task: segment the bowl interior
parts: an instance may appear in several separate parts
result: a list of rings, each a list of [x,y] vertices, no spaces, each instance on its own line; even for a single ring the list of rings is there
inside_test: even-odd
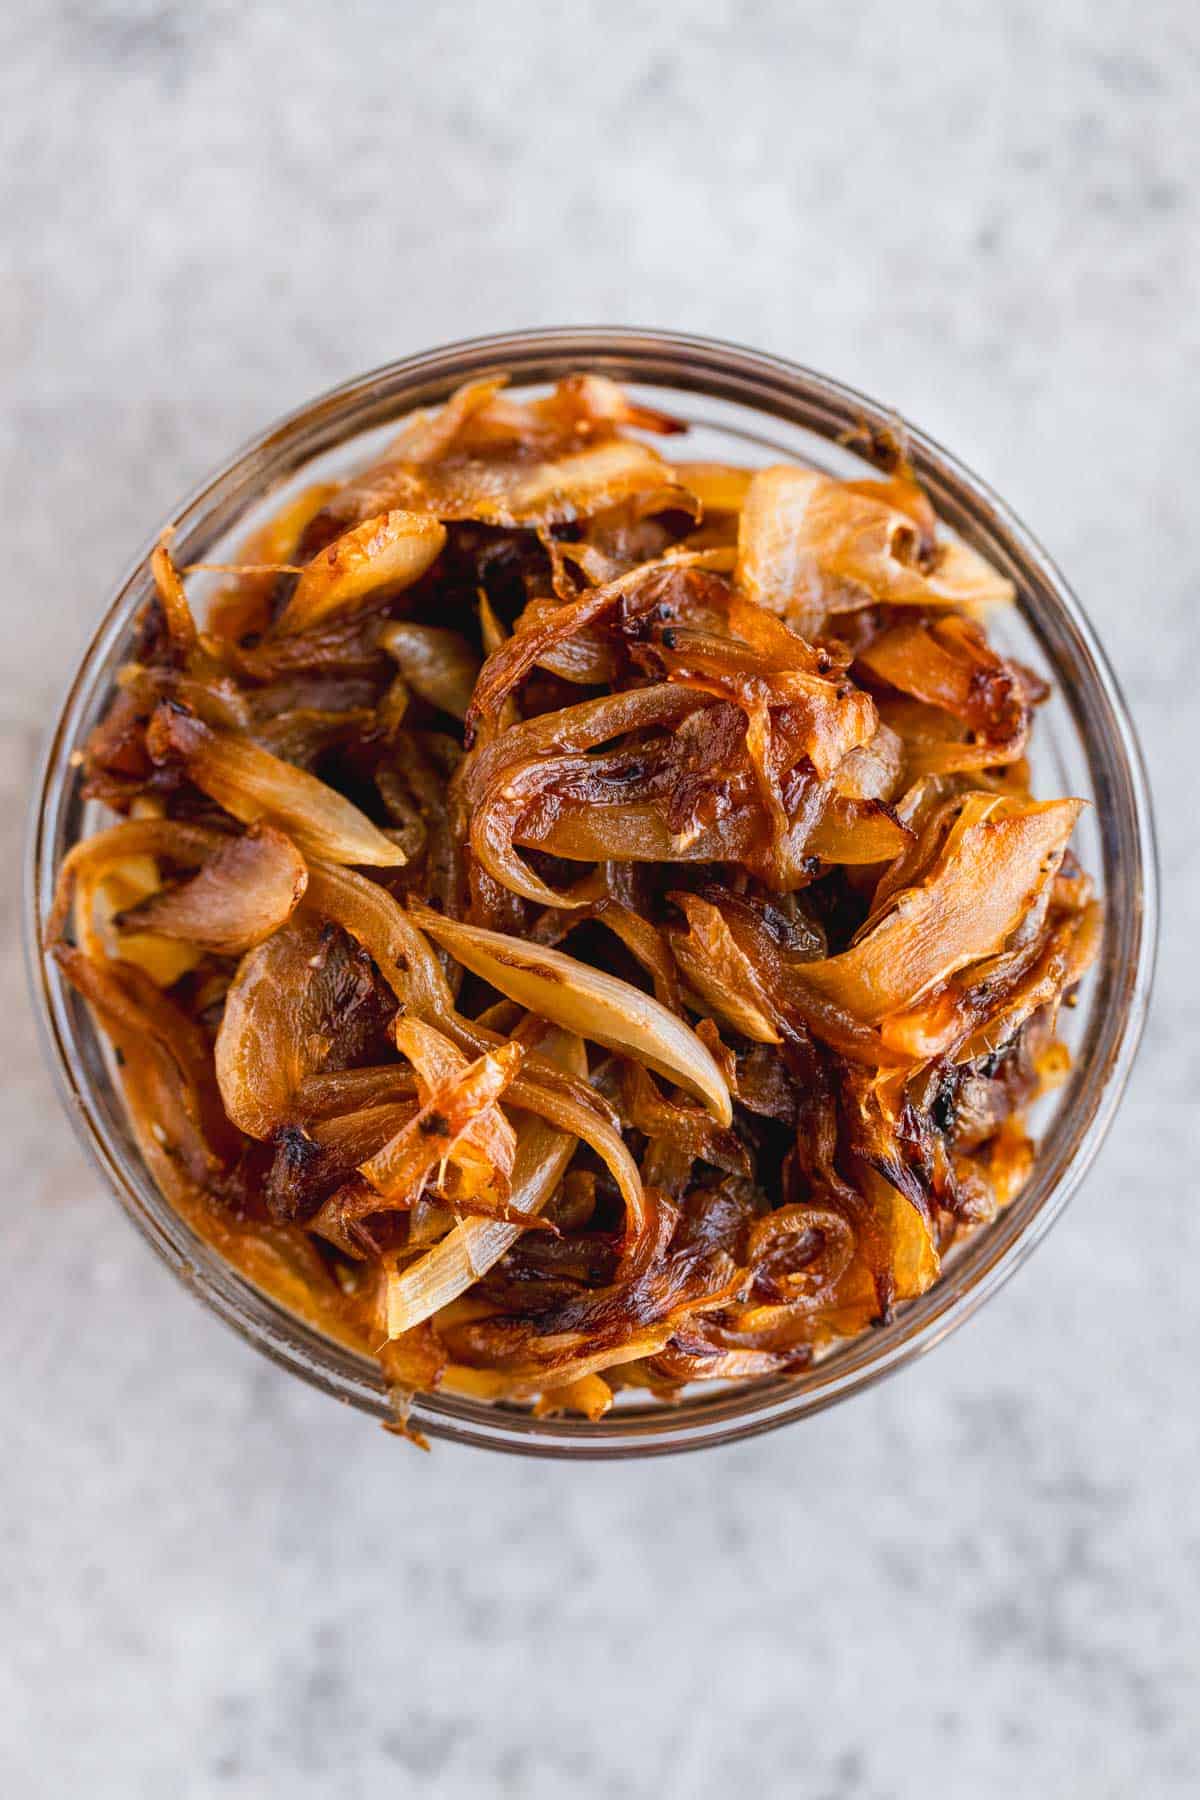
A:
[[[624,1394],[606,1420],[536,1419],[522,1408],[436,1395],[417,1399],[412,1418],[432,1435],[529,1453],[613,1456],[699,1447],[763,1430],[843,1397],[929,1347],[985,1299],[1039,1240],[1078,1183],[1110,1120],[1136,1045],[1148,994],[1154,931],[1153,852],[1148,801],[1136,745],[1116,686],[1078,604],[1038,545],[985,486],[917,432],[906,428],[911,456],[941,518],[1015,580],[1020,603],[988,626],[1003,648],[1051,678],[1054,692],[1037,719],[1031,756],[1035,793],[1079,795],[1091,802],[1076,831],[1076,851],[1107,901],[1103,950],[1063,1028],[1075,1060],[1071,1077],[1033,1115],[1040,1148],[1031,1181],[1007,1210],[950,1254],[940,1283],[885,1325],[835,1348],[800,1376],[726,1386],[698,1386],[668,1405]],[[298,488],[369,460],[401,413],[441,400],[458,382],[494,369],[532,386],[585,366],[621,377],[644,400],[690,422],[680,455],[745,464],[795,459],[842,475],[871,468],[843,441],[855,433],[900,424],[884,408],[819,376],[730,346],[653,334],[565,332],[480,341],[397,364],[325,397],[259,438],[178,511],[176,548],[181,560],[232,560],[239,540]],[[106,706],[116,670],[129,654],[132,622],[151,586],[144,555],[114,598],[74,678],[48,750],[33,813],[28,897],[32,981],[52,1063],[76,1130],[131,1217],[169,1264],[209,1305],[266,1354],[338,1397],[385,1417],[388,1401],[375,1365],[329,1341],[232,1270],[167,1204],[141,1162],[103,1039],[82,1002],[35,949],[61,855],[99,822],[81,800],[70,759]]]

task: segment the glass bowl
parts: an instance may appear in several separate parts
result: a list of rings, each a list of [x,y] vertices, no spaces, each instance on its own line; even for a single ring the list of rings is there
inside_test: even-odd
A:
[[[731,1386],[698,1387],[670,1404],[626,1395],[601,1422],[537,1418],[518,1406],[436,1395],[417,1398],[412,1420],[432,1437],[526,1454],[599,1458],[667,1453],[722,1444],[793,1421],[847,1397],[931,1348],[994,1293],[1039,1242],[1079,1185],[1113,1118],[1139,1039],[1149,997],[1155,937],[1155,860],[1149,795],[1135,735],[1112,673],[1079,603],[1038,543],[985,484],[919,431],[905,426],[912,461],[941,518],[1015,582],[1021,600],[996,629],[1005,647],[1051,676],[1055,690],[1035,733],[1034,783],[1044,792],[1081,794],[1092,802],[1078,829],[1078,851],[1107,901],[1102,952],[1068,1021],[1074,1072],[1034,1119],[1040,1146],[1030,1180],[1007,1210],[953,1251],[936,1286],[899,1308],[894,1321],[838,1346],[803,1374]],[[902,424],[890,410],[832,380],[777,358],[708,339],[654,331],[567,328],[480,338],[404,359],[325,394],[256,438],[176,511],[174,550],[180,561],[218,560],[295,486],[339,472],[372,451],[399,414],[441,401],[464,380],[506,370],[516,385],[541,384],[582,368],[609,374],[693,425],[687,455],[735,462],[808,461],[842,474],[866,467],[846,443]],[[49,1061],[76,1133],[129,1216],[186,1286],[257,1349],[326,1392],[384,1419],[389,1413],[384,1386],[375,1365],[325,1338],[236,1273],[170,1208],[142,1165],[104,1045],[85,1007],[39,950],[40,936],[62,855],[92,825],[71,758],[106,705],[118,666],[129,654],[132,620],[151,590],[145,550],[106,606],[66,693],[33,797],[25,902],[30,978]]]

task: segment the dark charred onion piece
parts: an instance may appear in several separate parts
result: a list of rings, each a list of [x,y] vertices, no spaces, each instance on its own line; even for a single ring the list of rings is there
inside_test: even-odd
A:
[[[453,998],[443,970],[426,938],[388,890],[351,870],[313,860],[309,867],[308,906],[343,927],[368,953],[400,1003],[420,1017],[440,1017],[452,1011]]]
[[[885,478],[839,481],[814,469],[673,463],[630,432],[669,439],[682,425],[588,371],[525,400],[491,374],[402,422],[382,459],[345,482],[299,491],[226,562],[201,564],[226,578],[199,627],[165,539],[152,556],[153,593],[109,709],[81,749],[84,794],[127,816],[65,857],[44,939],[109,1038],[147,1170],[182,1216],[244,1275],[350,1349],[376,1357],[400,1414],[428,1389],[600,1418],[626,1387],[669,1400],[690,1382],[786,1377],[930,1287],[950,1246],[1009,1204],[1035,1162],[1025,1110],[1070,1067],[1056,1023],[1099,949],[1101,910],[1068,844],[1080,802],[1033,800],[1026,757],[1045,686],[988,637],[981,603],[1010,598],[1010,585],[974,551],[944,535],[898,444],[878,459]]]
[[[603,742],[637,730],[670,730],[710,704],[707,699],[664,684],[583,703],[512,728],[473,754],[463,768],[459,782],[464,810],[468,811],[471,850],[481,866],[501,885],[543,905],[583,904],[544,883],[513,850],[517,835],[575,860],[571,846],[549,841],[553,832],[612,828],[611,850],[585,848],[579,860],[666,860],[675,837],[661,807],[651,806],[648,818],[635,795],[646,768],[646,757],[618,755],[608,764],[588,754]],[[587,809],[550,804],[539,811],[538,802],[545,793],[590,803]],[[717,745],[717,755],[736,741],[727,729]],[[663,741],[651,755],[658,760],[673,747]],[[654,836],[654,848],[647,857],[645,833]],[[736,721],[727,717],[722,723],[736,731]]]

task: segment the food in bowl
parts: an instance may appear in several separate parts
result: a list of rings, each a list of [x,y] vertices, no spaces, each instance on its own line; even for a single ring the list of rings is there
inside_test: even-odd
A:
[[[410,416],[383,458],[345,482],[310,487],[247,543],[198,626],[167,539],[152,558],[157,593],[108,711],[81,754],[85,793],[122,817],[65,857],[46,939],[110,1039],[147,1167],[181,1214],[243,1273],[335,1339],[377,1356],[397,1399],[433,1389],[601,1417],[622,1387],[670,1398],[694,1382],[787,1375],[931,1286],[950,1247],[1013,1198],[1033,1162],[1026,1111],[1068,1066],[1055,1026],[1099,943],[1099,907],[1068,846],[1080,801],[1031,798],[1025,754],[1045,684],[990,643],[985,621],[1013,590],[979,554],[943,533],[897,442],[877,442],[878,479],[842,481],[800,465],[750,470],[666,457],[677,423],[587,373],[523,402],[496,380],[471,382],[436,412]]]

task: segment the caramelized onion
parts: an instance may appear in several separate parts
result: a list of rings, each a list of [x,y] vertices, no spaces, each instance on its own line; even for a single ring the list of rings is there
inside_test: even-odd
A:
[[[877,603],[938,607],[1012,601],[1013,586],[972,549],[954,540],[942,544],[923,558],[920,532],[908,510],[895,506],[893,490],[881,483],[875,498],[866,483],[846,484],[813,470],[781,465],[756,474],[743,505],[739,535],[738,584],[745,596],[786,619],[806,637],[822,630],[827,615]]]
[[[625,982],[556,951],[441,917],[422,905],[414,907],[415,917],[427,934],[450,950],[456,959],[512,999],[570,1032],[633,1056],[700,1099],[720,1125],[729,1126],[733,1117],[728,1087],[709,1051],[686,1025],[657,1002]]]
[[[401,621],[384,628],[379,639],[395,659],[406,682],[420,697],[461,720],[465,718],[480,667],[480,660],[460,634],[442,628]]]
[[[468,1289],[505,1255],[520,1234],[520,1226],[482,1219],[461,1220],[443,1239],[402,1271],[394,1269],[389,1273],[386,1301],[387,1330],[393,1339],[429,1318]],[[530,1216],[538,1215],[556,1191],[574,1150],[577,1139],[530,1114],[518,1130],[515,1156],[512,1164],[510,1201],[513,1207]],[[559,1062],[571,1074],[586,1076],[587,1063],[580,1038],[556,1030],[541,1040],[541,1054]]]
[[[266,1138],[291,1115],[304,1080],[326,1068],[340,1036],[345,1033],[347,1008],[363,1002],[362,982],[318,921],[298,914],[243,957],[227,993],[214,1051],[215,1071],[225,1111],[238,1129],[255,1138]]]
[[[388,866],[404,863],[404,853],[336,790],[245,739],[214,730],[173,703],[159,706],[146,736],[149,750],[159,761],[178,756],[191,780],[235,817],[248,825],[266,818],[289,834],[302,851],[337,863]]]
[[[688,931],[670,931],[671,947],[685,979],[703,1003],[717,1018],[751,1041],[778,1044],[782,1039],[772,1020],[774,1008],[751,961],[738,946],[718,908],[697,896],[679,892],[672,897],[687,919]]]
[[[239,1272],[355,1352],[376,1356],[403,1434],[414,1395],[434,1390],[598,1419],[630,1389],[668,1400],[691,1382],[785,1378],[929,1289],[951,1244],[1008,1205],[1036,1162],[1025,1111],[1068,1071],[1056,1021],[1099,950],[1103,913],[1068,845],[1081,802],[1033,799],[1027,758],[1045,685],[988,636],[980,603],[1012,597],[1004,576],[942,529],[898,442],[871,445],[885,476],[841,481],[815,469],[673,462],[631,432],[668,440],[684,425],[588,370],[526,399],[490,373],[405,421],[371,467],[296,494],[227,561],[195,565],[227,576],[199,627],[165,537],[150,560],[154,592],[111,704],[80,752],[84,797],[125,816],[64,857],[44,941],[110,1040],[145,1166],[172,1204]]]
[[[422,932],[387,890],[353,871],[314,860],[309,865],[308,903],[311,908],[339,924],[367,951],[400,1003],[420,1016],[433,1016],[449,1012],[453,998],[444,972]]]
[[[389,597],[412,585],[426,573],[443,549],[447,533],[437,521],[419,513],[391,510],[352,528],[316,556],[301,575],[275,630],[283,636],[308,630],[328,616]]]
[[[198,874],[178,886],[152,895],[118,916],[117,923],[124,929],[145,930],[188,941],[221,955],[239,955],[265,939],[286,922],[304,894],[308,879],[306,864],[288,837],[268,825],[255,825],[239,837],[224,840]]]
[[[1014,807],[986,798],[965,810],[926,881],[895,896],[884,914],[853,948],[834,958],[805,966],[804,980],[857,1017],[872,1022],[907,1005],[969,963],[1001,949],[1025,918],[1037,895],[1054,876],[1082,804],[1074,800]]]

